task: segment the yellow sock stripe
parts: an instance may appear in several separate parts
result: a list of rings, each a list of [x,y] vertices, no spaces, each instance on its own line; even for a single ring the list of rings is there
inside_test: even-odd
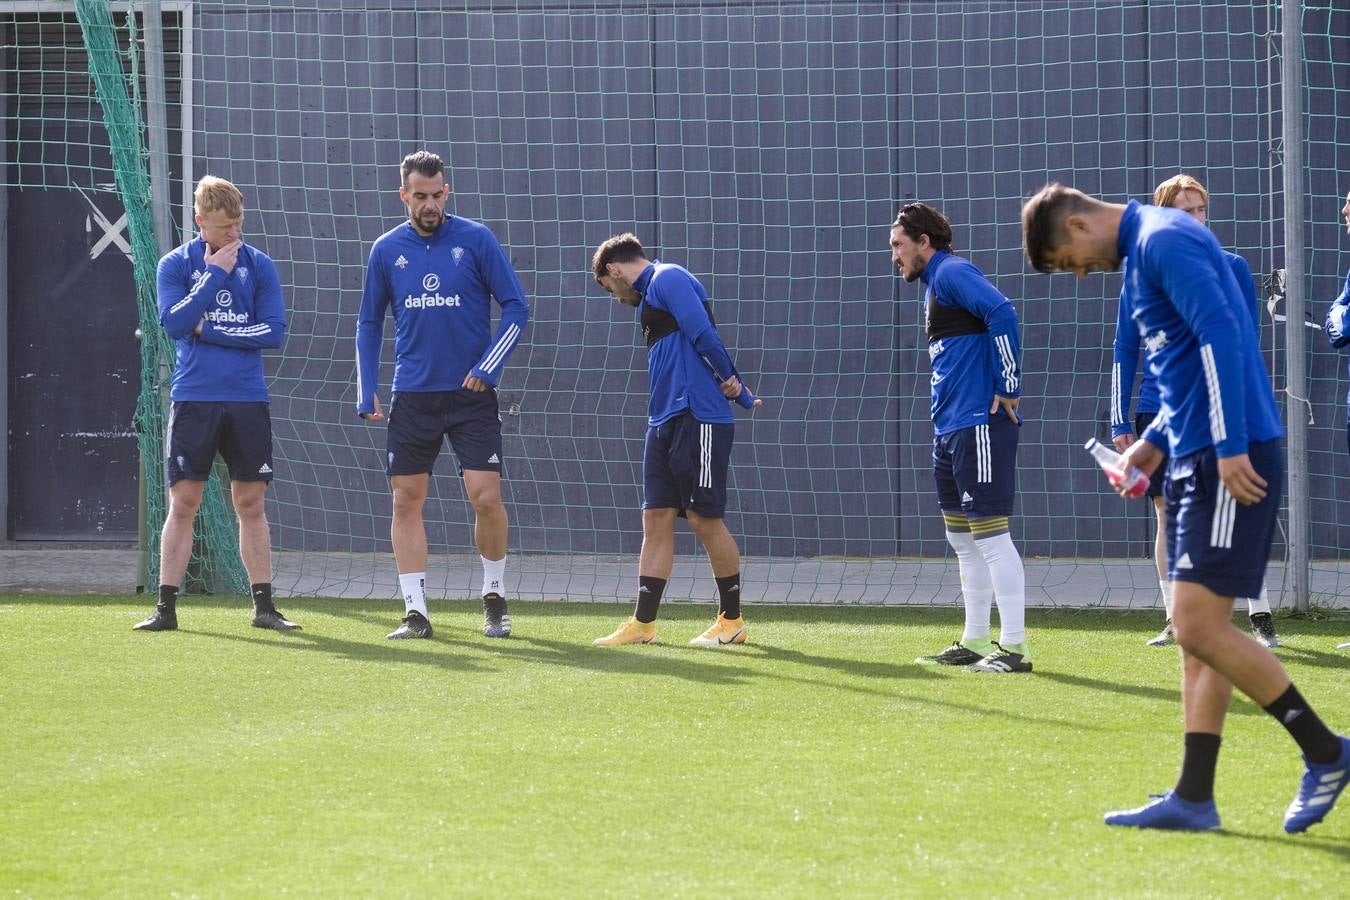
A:
[[[943,513],[944,523],[947,530],[956,533],[968,533],[972,530],[968,519],[964,512],[952,512],[944,510]]]
[[[1009,519],[1005,516],[983,518],[976,520],[970,520],[970,529],[976,538],[995,536],[1009,531]]]

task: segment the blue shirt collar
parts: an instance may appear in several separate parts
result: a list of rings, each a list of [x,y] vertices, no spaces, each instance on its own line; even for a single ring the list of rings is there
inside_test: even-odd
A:
[[[938,266],[952,255],[946,251],[939,250],[933,255],[925,266],[924,270],[920,275],[920,281],[926,286],[930,286],[930,277],[935,273]]]
[[[1128,258],[1128,251],[1132,247],[1140,225],[1140,209],[1141,205],[1138,200],[1131,199],[1127,204],[1119,225],[1117,241],[1117,247],[1118,255],[1122,263]]]
[[[640,295],[644,297],[655,271],[655,266],[660,263],[659,259],[651,261],[639,276],[633,283],[633,289]]]

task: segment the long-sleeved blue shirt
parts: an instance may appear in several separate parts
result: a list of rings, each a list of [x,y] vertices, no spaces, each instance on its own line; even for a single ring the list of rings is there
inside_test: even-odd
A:
[[[988,422],[995,395],[1013,398],[1020,397],[1020,346],[1019,321],[1013,304],[987,280],[981,271],[969,261],[940,250],[928,261],[920,278],[926,288],[925,319],[931,368],[931,412],[936,436]]]
[[[1135,432],[1130,407],[1130,394],[1137,368],[1141,345],[1139,331],[1132,319],[1133,312],[1127,292],[1122,287],[1113,350],[1111,424],[1113,437]],[[1259,335],[1259,316],[1254,281],[1250,267],[1243,257],[1225,250],[1223,254],[1228,262]],[[1156,414],[1161,406],[1156,378],[1146,364],[1139,391],[1139,399],[1136,411],[1140,414]]]
[[[529,307],[521,284],[500,243],[486,226],[466,218],[448,215],[434,234],[424,237],[406,220],[376,240],[371,249],[357,325],[357,414],[372,413],[379,382],[380,354],[386,311],[392,307],[395,329],[395,358],[392,391],[432,392],[460,389],[470,373],[495,387],[528,322]],[[491,335],[491,302],[494,297],[502,312],[496,336]]]
[[[1343,348],[1350,344],[1350,333],[1347,333],[1347,310],[1350,310],[1350,271],[1348,271],[1344,288],[1341,293],[1330,306],[1324,324],[1324,329],[1331,343],[1334,348]],[[1350,391],[1347,397],[1348,416],[1350,414]]]
[[[1176,209],[1145,206],[1131,200],[1122,215],[1116,248],[1126,265],[1124,285],[1150,366],[1158,382],[1161,404],[1160,414],[1142,437],[1157,446],[1167,446],[1171,456],[1177,459],[1213,446],[1221,459],[1247,453],[1249,443],[1279,438],[1283,432],[1252,317],[1222,248],[1209,230],[1187,214]]]
[[[699,422],[724,423],[735,421],[726,398],[712,372],[726,378],[738,373],[707,311],[707,293],[699,280],[681,266],[655,261],[645,268],[633,285],[645,305],[673,316],[679,327],[657,340],[648,350],[649,391],[648,426],[656,427],[688,409]]]
[[[283,296],[275,263],[263,252],[244,243],[240,248],[231,272],[204,262],[205,243],[200,236],[167,253],[157,266],[157,302],[160,323],[176,342],[176,363],[172,379],[171,396],[172,401],[211,401],[268,402],[269,398],[261,351],[282,346],[286,326]],[[200,322],[201,334],[193,333]]]

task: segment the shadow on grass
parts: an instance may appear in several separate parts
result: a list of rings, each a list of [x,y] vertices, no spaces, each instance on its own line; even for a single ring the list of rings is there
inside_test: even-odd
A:
[[[761,643],[719,651],[682,645],[657,645],[648,647],[608,648],[528,636],[484,643],[485,638],[451,636],[462,629],[441,629],[431,641],[356,641],[303,631],[266,635],[183,630],[200,636],[291,651],[318,652],[344,660],[430,666],[449,672],[490,674],[501,670],[494,660],[510,660],[600,673],[651,678],[675,678],[703,685],[751,688],[758,682],[774,682],[838,690],[860,695],[897,700],[985,715],[995,708],[895,690],[862,681],[900,680],[941,681],[943,676],[922,666],[863,661],[823,656]],[[763,660],[827,669],[845,676],[842,680],[764,671],[753,663]],[[999,707],[1000,716],[1038,725],[1093,730],[1099,726],[1015,712]],[[996,677],[959,673],[956,677]]]
[[[1274,834],[1242,832],[1222,829],[1215,835],[1234,839],[1272,844],[1291,850],[1310,850],[1329,854],[1345,862],[1350,864],[1350,842],[1305,834]]]

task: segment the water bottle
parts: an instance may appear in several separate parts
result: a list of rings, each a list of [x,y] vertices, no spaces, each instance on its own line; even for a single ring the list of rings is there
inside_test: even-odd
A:
[[[1123,469],[1121,454],[1106,446],[1094,438],[1086,442],[1085,448],[1098,462],[1113,487],[1120,487],[1123,483],[1126,487],[1125,496],[1131,498],[1144,497],[1151,479],[1140,470],[1132,466]]]

